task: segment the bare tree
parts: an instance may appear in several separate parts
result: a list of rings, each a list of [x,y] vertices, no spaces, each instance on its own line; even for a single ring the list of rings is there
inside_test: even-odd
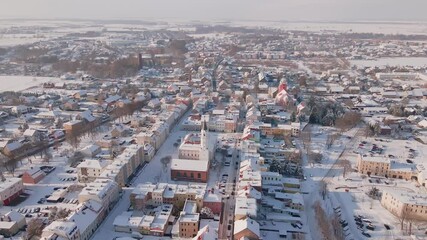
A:
[[[307,125],[302,132],[300,136],[305,148],[308,149],[310,144],[311,144],[312,133],[311,126],[309,125]]]
[[[326,141],[326,146],[328,150],[339,137],[339,134],[328,134]]]
[[[351,164],[349,160],[345,159],[341,160],[340,159],[338,163],[343,169],[343,175],[344,179],[346,177],[346,173],[350,171],[351,171]]]
[[[344,240],[345,238],[344,231],[342,226],[340,222],[341,218],[336,214],[335,213],[331,220],[332,227],[335,238],[339,240]]]
[[[166,169],[172,158],[169,154],[168,156],[166,156],[162,158],[160,159],[162,160],[160,160],[163,165],[164,169]]]
[[[290,154],[289,153],[288,160],[293,162],[298,163],[301,161],[301,152],[302,151],[299,150],[295,151]]]
[[[15,171],[18,165],[18,160],[13,158],[11,159],[3,159],[1,163],[0,163],[13,177],[15,172]]]
[[[52,153],[51,153],[48,151],[46,151],[44,156],[43,158],[43,162],[49,163],[53,157]]]
[[[358,112],[351,111],[347,112],[341,117],[335,120],[335,127],[339,128],[341,132],[347,131],[348,130],[352,128],[356,125],[361,121],[361,114]]]
[[[39,218],[33,218],[28,222],[26,232],[26,239],[28,239],[28,240],[36,236],[41,236],[42,232],[44,227],[43,220]]]
[[[307,154],[309,161],[309,162],[314,163],[314,162],[319,163],[323,160],[323,156],[322,153],[321,153],[317,151],[313,151],[309,150]]]
[[[70,210],[63,208],[62,208],[58,210],[56,214],[56,219],[63,219],[67,217],[69,215],[70,211]]]
[[[406,205],[405,205],[399,210],[401,211],[397,213],[397,216],[399,220],[401,227],[402,232],[404,228],[404,224],[405,222],[408,218],[409,214],[409,210],[408,210]]]
[[[335,239],[335,237],[331,229],[330,220],[327,216],[324,210],[321,205],[320,201],[318,200],[314,203],[313,207],[315,212],[316,219],[319,227],[322,233],[323,237],[323,239]]]
[[[325,180],[321,180],[323,181],[320,181],[319,186],[319,191],[321,195],[323,200],[325,200],[325,199],[327,192],[327,182]]]
[[[364,132],[365,138],[367,138],[374,135],[375,133],[373,128],[368,124],[365,126]]]
[[[79,145],[81,140],[79,135],[78,133],[74,131],[71,131],[66,133],[65,139],[74,149],[75,150],[77,149]]]
[[[82,152],[78,151],[76,151],[72,156],[68,158],[68,162],[71,167],[74,167],[78,163],[84,159],[84,156]]]

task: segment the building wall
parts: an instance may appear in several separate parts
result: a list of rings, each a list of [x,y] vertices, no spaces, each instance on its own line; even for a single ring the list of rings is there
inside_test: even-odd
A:
[[[427,219],[427,207],[425,204],[421,205],[415,204],[410,204],[401,202],[398,198],[396,198],[391,194],[388,192],[384,191],[381,200],[381,205],[393,214],[397,216],[401,216],[403,212],[405,212],[406,218],[411,219],[426,221]]]
[[[0,193],[0,199],[3,203],[3,205],[7,206],[23,192],[23,184],[22,180],[3,190]]]
[[[200,150],[198,149],[191,150],[185,149],[179,149],[179,158],[182,159],[186,159],[199,160],[200,156]]]
[[[101,169],[83,168],[78,168],[78,178],[79,182],[87,182],[95,180],[98,176],[99,177],[102,172],[102,170]]]
[[[197,222],[186,222],[180,221],[179,224],[179,233],[180,237],[185,238],[190,238],[195,237],[199,229],[199,223]]]
[[[208,178],[208,172],[197,171],[177,170],[171,170],[171,178],[176,181],[182,181],[201,182],[206,183]]]
[[[38,175],[38,177],[34,178],[29,174],[26,172],[22,175],[22,179],[24,183],[33,184],[35,184],[42,180],[44,177],[44,175]]]
[[[390,163],[388,162],[366,161],[361,156],[358,157],[358,161],[357,168],[359,173],[363,174],[379,176],[409,180],[418,175],[414,172],[408,171],[401,171],[397,169],[390,169]]]

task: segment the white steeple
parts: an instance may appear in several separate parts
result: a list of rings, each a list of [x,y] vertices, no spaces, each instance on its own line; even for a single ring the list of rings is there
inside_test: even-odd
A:
[[[200,138],[200,149],[199,160],[209,161],[210,159],[210,154],[208,145],[209,143],[208,132],[206,120],[203,118],[202,117],[202,122]]]
[[[208,147],[208,137],[207,135],[208,133],[206,120],[203,120],[201,128],[201,148],[203,149],[207,149]]]

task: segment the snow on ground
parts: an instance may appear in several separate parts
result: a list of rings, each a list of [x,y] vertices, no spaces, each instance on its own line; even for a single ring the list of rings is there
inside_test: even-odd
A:
[[[47,175],[37,184],[24,184],[25,192],[30,194],[29,197],[17,205],[12,207],[8,206],[3,206],[0,211],[2,214],[13,209],[17,210],[21,208],[29,209],[38,207],[43,208],[51,207],[55,206],[61,208],[66,208],[72,210],[77,206],[77,204],[63,203],[50,203],[46,202],[42,204],[37,203],[41,198],[45,198],[45,196],[50,195],[54,192],[54,188],[65,187],[75,184],[75,181],[61,181],[61,178],[71,178],[77,175],[74,173],[69,174],[65,171],[73,169],[66,166],[67,160],[65,157],[60,157],[54,154],[53,159],[48,162],[43,162],[39,155],[35,155],[25,159],[20,162],[20,166],[16,170],[13,176],[17,176],[32,167],[51,166],[57,167],[54,171]],[[72,192],[65,197],[69,199],[76,199],[77,195]]]
[[[56,83],[64,81],[59,78],[47,77],[22,76],[0,76],[0,92],[9,91],[20,91],[34,87],[42,84],[47,82]]]
[[[304,174],[308,180],[302,182],[301,191],[306,194],[303,194],[305,210],[305,214],[303,216],[309,228],[310,232],[307,236],[307,239],[317,239],[321,232],[318,225],[314,210],[312,207],[316,201],[323,202],[319,189],[319,183],[327,176],[339,173],[332,173],[330,169],[334,167],[334,164],[347,145],[351,145],[351,139],[346,137],[356,135],[358,129],[353,129],[346,133],[340,138],[336,140],[328,150],[325,144],[328,135],[335,132],[334,128],[327,127],[323,127],[316,125],[310,125],[312,133],[311,150],[317,150],[321,152],[323,156],[322,164],[309,164],[308,161],[306,152],[303,148],[301,141],[298,138],[297,147],[303,150],[302,159],[304,171]]]
[[[120,200],[109,214],[102,224],[95,233],[92,240],[99,240],[110,239],[117,237],[129,236],[131,234],[115,232],[113,226],[114,219],[125,211],[127,211],[130,206],[129,197],[134,187],[141,183],[145,183],[150,182],[155,183],[159,182],[178,183],[187,183],[185,182],[172,181],[170,178],[170,164],[165,168],[160,160],[166,156],[170,156],[173,158],[178,158],[178,147],[172,146],[178,141],[176,140],[181,139],[190,132],[179,130],[181,123],[186,119],[187,113],[182,119],[180,123],[175,126],[164,143],[157,152],[153,159],[148,163],[144,167],[137,175],[135,179],[131,183],[131,187],[127,188],[123,188],[123,194]],[[221,174],[217,174],[214,169],[209,176],[208,187],[215,187]],[[235,135],[214,133],[210,133],[210,141],[212,142],[225,136],[230,137],[235,137]],[[224,167],[221,169],[221,173],[226,173],[230,174],[230,171],[234,170],[233,166],[228,167]],[[151,239],[150,236],[144,236],[144,239]],[[158,236],[152,239],[159,239]]]
[[[376,181],[377,178],[370,178],[366,176],[362,176],[356,172],[347,173],[344,179],[342,175],[342,167],[333,164],[345,148],[343,158],[351,162],[353,168],[355,168],[357,160],[357,153],[368,154],[374,143],[383,149],[383,155],[387,156],[392,155],[401,161],[405,161],[411,148],[415,150],[415,156],[412,160],[416,163],[422,163],[425,152],[423,145],[413,140],[392,140],[376,138],[366,138],[360,135],[364,132],[355,128],[345,133],[344,136],[337,140],[330,149],[325,148],[326,137],[331,130],[330,128],[316,126],[312,126],[313,137],[311,150],[320,150],[323,154],[324,158],[321,164],[308,164],[306,154],[303,154],[304,173],[307,178],[302,185],[302,191],[308,194],[304,194],[305,206],[305,211],[307,215],[307,221],[310,231],[311,239],[315,239],[319,234],[318,224],[312,206],[315,201],[320,200],[325,211],[330,216],[334,216],[335,213],[334,208],[341,207],[341,219],[346,220],[349,224],[350,233],[352,238],[357,239],[367,239],[361,233],[354,221],[354,215],[363,215],[363,217],[369,219],[375,227],[375,231],[367,230],[365,225],[364,231],[370,234],[373,239],[385,239],[389,238],[408,239],[408,236],[404,236],[400,229],[400,225],[398,219],[388,211],[382,207],[379,200],[372,200],[366,193],[373,187],[383,190],[391,188],[420,193],[426,193],[426,189],[418,186],[416,182],[397,179],[381,179]],[[328,184],[328,193],[323,201],[318,190],[320,182],[323,178]],[[413,233],[424,233],[427,228],[426,224],[419,223],[415,223],[413,229]],[[392,230],[387,230],[384,226],[384,224],[391,226]],[[301,146],[299,140],[297,145]]]

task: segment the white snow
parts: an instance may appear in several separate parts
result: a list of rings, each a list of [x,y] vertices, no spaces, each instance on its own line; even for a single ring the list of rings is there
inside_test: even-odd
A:
[[[41,85],[42,84],[48,82],[56,83],[64,81],[58,78],[48,77],[44,77],[22,76],[6,76],[2,75],[4,76],[0,76],[0,92],[9,91],[20,91],[24,90]]]

